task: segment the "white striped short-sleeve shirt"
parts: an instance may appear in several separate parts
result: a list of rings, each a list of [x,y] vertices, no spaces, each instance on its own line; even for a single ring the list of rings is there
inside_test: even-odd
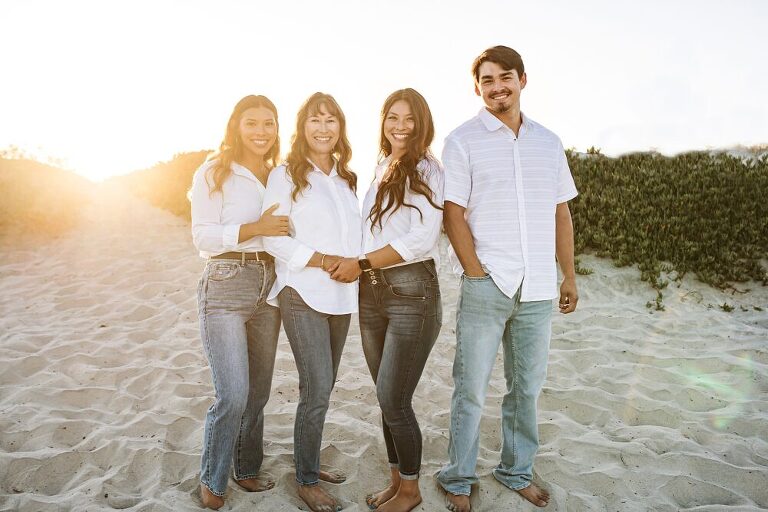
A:
[[[518,136],[500,120],[483,108],[480,113],[451,132],[445,141],[442,159],[445,171],[445,200],[466,208],[465,215],[473,236],[476,251],[481,264],[504,294],[512,298],[521,287],[521,301],[549,300],[558,296],[555,251],[555,206],[576,197],[577,192],[560,139],[552,132],[524,115]],[[463,270],[452,248],[449,253],[454,271],[460,274]]]

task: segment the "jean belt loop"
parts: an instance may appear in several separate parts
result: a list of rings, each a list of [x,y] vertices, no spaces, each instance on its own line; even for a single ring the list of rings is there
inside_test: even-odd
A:
[[[245,252],[241,252],[241,265],[244,266],[245,266],[245,256],[246,256]]]

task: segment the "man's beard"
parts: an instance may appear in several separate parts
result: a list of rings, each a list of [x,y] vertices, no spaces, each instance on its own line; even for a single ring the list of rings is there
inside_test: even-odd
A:
[[[489,109],[494,113],[497,114],[503,114],[511,110],[512,109],[512,105],[511,103],[508,105],[501,104],[499,107]]]

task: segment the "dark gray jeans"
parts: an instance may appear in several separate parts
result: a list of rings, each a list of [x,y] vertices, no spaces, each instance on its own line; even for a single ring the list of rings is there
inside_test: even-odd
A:
[[[381,269],[364,272],[360,277],[360,304],[359,317],[364,352],[369,369],[376,385],[378,401],[382,410],[382,425],[390,466],[398,468],[402,479],[417,479],[420,471],[422,448],[421,432],[412,407],[412,397],[441,326],[442,312],[439,285],[433,259],[388,269]]]
[[[323,428],[331,392],[334,386],[337,373],[351,318],[350,314],[334,315],[318,312],[307,305],[296,290],[285,286],[277,296],[283,320],[283,325],[293,353],[298,371],[300,396],[296,414],[294,430],[294,458],[297,482],[302,485],[315,485],[319,482],[320,454]]]

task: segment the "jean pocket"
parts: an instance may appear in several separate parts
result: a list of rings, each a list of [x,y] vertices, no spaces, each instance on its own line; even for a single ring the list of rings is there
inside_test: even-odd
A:
[[[209,264],[208,271],[208,277],[210,281],[226,281],[232,279],[240,273],[240,265],[235,262],[218,262]]]
[[[396,297],[419,300],[425,300],[427,297],[426,282],[411,282],[409,283],[402,283],[394,285],[390,285],[389,290]]]
[[[487,280],[491,278],[490,274],[486,274],[486,275],[481,277],[477,277],[467,276],[466,274],[462,273],[461,277],[465,280],[470,281],[483,281]]]

